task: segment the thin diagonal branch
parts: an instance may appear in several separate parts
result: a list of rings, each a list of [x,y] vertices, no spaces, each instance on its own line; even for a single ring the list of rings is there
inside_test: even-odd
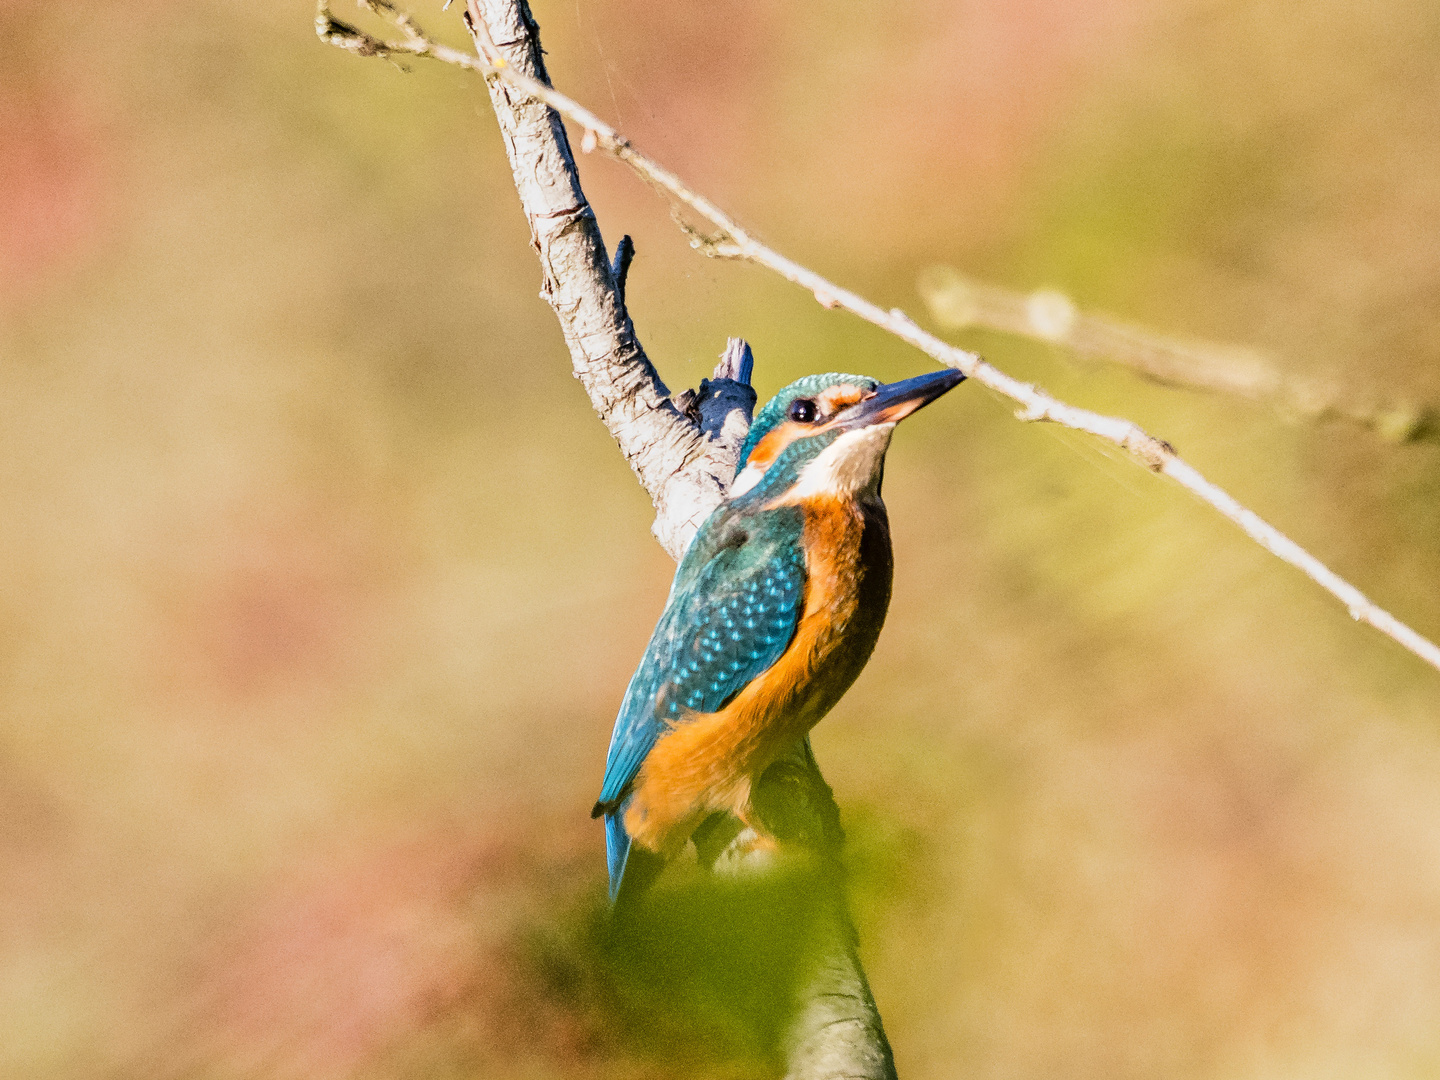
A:
[[[950,344],[925,331],[899,309],[888,310],[836,284],[763,244],[726,212],[665,167],[634,148],[629,140],[591,111],[549,86],[534,68],[512,63],[471,19],[480,58],[430,42],[389,0],[358,0],[364,6],[391,19],[405,36],[400,42],[384,42],[335,21],[320,0],[316,32],[330,43],[367,55],[408,54],[435,58],[483,73],[495,99],[499,83],[506,91],[550,108],[586,129],[585,141],[619,159],[655,188],[709,222],[717,231],[709,235],[681,222],[696,248],[713,257],[742,259],[766,267],[811,293],[823,307],[844,309],[904,340],[942,364],[956,369],[1020,405],[1016,415],[1021,420],[1054,422],[1112,443],[1150,470],[1169,477],[1239,527],[1265,549],[1300,570],[1345,605],[1352,618],[1370,625],[1440,671],[1440,647],[1367,598],[1362,592],[1181,459],[1170,444],[1149,434],[1133,422],[1071,406],[991,365],[973,353]],[[640,477],[659,505],[660,499],[644,475]],[[625,453],[640,473],[628,448]]]
[[[1081,356],[1117,364],[1163,384],[1223,393],[1271,406],[1284,414],[1317,420],[1339,417],[1371,430],[1388,441],[1399,442],[1436,435],[1433,410],[1397,399],[1381,400],[1284,373],[1274,357],[1254,348],[1180,339],[1080,309],[1070,297],[1051,288],[1024,293],[971,278],[948,266],[935,266],[921,273],[916,286],[934,321],[949,331],[979,327],[1064,347]]]

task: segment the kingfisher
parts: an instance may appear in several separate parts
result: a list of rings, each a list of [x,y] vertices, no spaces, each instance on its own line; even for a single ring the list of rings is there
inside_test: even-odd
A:
[[[944,369],[891,384],[862,376],[834,373],[807,376],[785,387],[757,413],[738,457],[736,478],[725,499],[703,523],[681,559],[662,615],[624,695],[610,742],[602,788],[591,817],[604,817],[611,901],[637,893],[679,852],[702,822],[716,812],[733,814],[765,844],[768,837],[751,804],[751,792],[768,766],[805,736],[854,683],[873,651],[889,605],[893,565],[888,519],[880,492],[885,457],[896,423],[962,382],[964,374]]]

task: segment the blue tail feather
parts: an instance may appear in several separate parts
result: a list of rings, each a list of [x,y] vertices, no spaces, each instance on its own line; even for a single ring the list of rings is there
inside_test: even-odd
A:
[[[613,904],[619,894],[620,888],[631,847],[631,840],[624,827],[623,818],[630,801],[628,798],[612,811],[605,814],[606,846],[610,898]]]

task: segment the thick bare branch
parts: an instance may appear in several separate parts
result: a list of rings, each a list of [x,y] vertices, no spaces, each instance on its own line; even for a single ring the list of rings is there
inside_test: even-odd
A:
[[[719,502],[733,474],[733,457],[719,450],[691,420],[680,413],[638,341],[616,283],[616,269],[607,257],[594,214],[582,192],[563,121],[543,102],[516,88],[508,80],[491,77],[487,84],[542,271],[542,294],[557,314],[577,375],[595,408],[658,509],[654,532],[667,551],[678,558],[701,522]],[[524,5],[486,0],[468,5],[467,18],[492,63],[536,81],[547,81],[533,21]]]
[[[678,559],[697,528],[720,501],[734,473],[734,439],[719,439],[680,412],[637,339],[623,300],[623,282],[628,263],[626,244],[618,245],[614,265],[608,260],[595,217],[582,191],[562,120],[537,96],[494,74],[501,69],[524,77],[527,86],[543,86],[546,76],[527,9],[510,3],[471,4],[466,13],[486,61],[432,41],[410,15],[386,0],[357,0],[360,6],[393,23],[403,37],[384,40],[334,18],[325,0],[319,0],[316,29],[323,40],[357,54],[390,58],[408,55],[434,58],[484,73],[542,272],[542,294],[557,314],[577,378],[656,507],[655,535],[667,552]]]

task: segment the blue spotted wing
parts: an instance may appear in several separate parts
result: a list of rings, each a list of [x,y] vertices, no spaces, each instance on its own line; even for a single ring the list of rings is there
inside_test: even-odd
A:
[[[790,528],[766,528],[763,535],[752,535],[733,524],[722,529],[718,540],[708,540],[705,529],[682,561],[670,597],[641,662],[628,687],[613,732],[597,811],[618,805],[655,742],[668,727],[684,723],[692,714],[718,711],[777,660],[792,640],[804,606],[805,562],[798,513]]]

